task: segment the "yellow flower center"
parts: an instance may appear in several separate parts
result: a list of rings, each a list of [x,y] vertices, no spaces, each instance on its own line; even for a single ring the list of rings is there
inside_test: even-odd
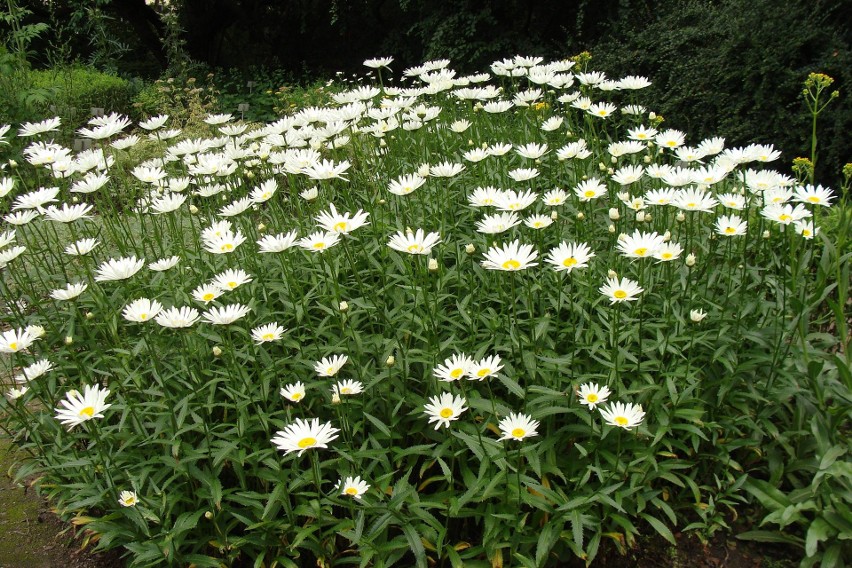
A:
[[[12,342],[9,344],[9,348],[13,351],[17,350],[18,346],[17,342]]]
[[[490,374],[491,371],[490,368],[483,368],[477,371],[477,377],[482,378]]]
[[[694,208],[698,205],[694,202],[690,202],[685,205],[689,208]]]
[[[415,243],[416,244],[409,245],[407,249],[409,253],[412,253],[421,252],[423,249],[422,245]]]
[[[314,446],[317,442],[315,438],[311,437],[305,437],[298,442],[297,445],[300,449],[305,449]]]
[[[229,243],[225,243],[227,244],[223,244],[220,248],[221,251],[226,252],[232,251],[234,248],[233,244]]]
[[[628,424],[628,420],[626,417],[622,416],[618,416],[614,418],[614,421],[620,426],[625,426]]]
[[[584,192],[584,196],[588,198],[591,198],[595,196],[595,191],[591,190],[587,190]]]
[[[454,414],[453,410],[450,408],[443,408],[439,413],[442,418],[449,418],[453,416]]]
[[[791,216],[786,214],[782,214],[781,216],[780,214],[779,220],[783,222],[787,222],[791,220],[792,218]]]
[[[506,261],[502,264],[502,268],[506,270],[515,270],[519,269],[521,265],[520,262],[514,259],[511,259]]]
[[[635,248],[634,254],[641,257],[646,255],[648,250],[646,247],[641,247],[636,249]]]
[[[345,221],[341,221],[334,225],[333,230],[336,232],[345,232],[349,224]]]
[[[665,142],[665,144],[669,147],[676,147],[676,142],[672,140]]]
[[[352,389],[348,387],[343,387],[341,390],[341,394],[343,394],[347,395],[352,394]]]
[[[273,333],[266,333],[262,335],[262,339],[266,341],[270,341],[274,339],[274,337],[275,337]]]
[[[317,242],[312,245],[314,249],[319,250],[324,248],[325,247],[325,243],[323,242]]]
[[[808,201],[815,204],[820,202],[820,198],[817,196],[810,196],[809,198],[808,196]]]
[[[481,202],[485,205],[493,205],[494,201],[494,200],[490,198],[486,198]]]
[[[733,227],[726,227],[723,231],[727,234],[732,234],[736,233],[736,229]]]
[[[335,372],[335,368],[332,366],[330,366],[326,368],[326,374],[331,375],[333,375]]]
[[[291,394],[291,400],[296,401],[300,400],[302,398],[303,394],[299,392],[295,392]]]
[[[623,299],[627,297],[627,295],[626,291],[622,290],[618,289],[620,290],[616,290],[613,294],[614,297],[618,299]]]
[[[589,393],[586,398],[587,402],[592,403],[596,403],[599,399],[598,395],[594,393]]]
[[[95,413],[95,409],[91,406],[87,406],[79,411],[78,415],[81,419],[85,416],[87,418],[91,418],[93,417]]]
[[[523,438],[526,434],[526,430],[522,428],[518,427],[514,428],[511,432],[512,437],[519,438]]]
[[[449,374],[450,377],[454,379],[459,379],[463,374],[464,370],[461,368],[457,368],[452,370]]]
[[[347,495],[354,496],[358,495],[358,490],[355,486],[350,486],[345,489],[345,492]]]
[[[644,140],[647,139],[647,135],[643,133],[640,133],[636,135],[636,138],[640,140]]]
[[[139,314],[139,319],[143,321],[147,320],[148,316],[148,314],[146,313],[143,313]]]
[[[601,116],[605,116],[608,114],[606,110],[602,109],[598,111],[598,115]]]
[[[239,284],[235,281],[229,281],[227,284],[228,287],[232,289],[237,287],[238,285]]]
[[[564,267],[571,267],[575,266],[578,262],[574,257],[570,257],[565,259],[564,258],[563,263],[562,263]]]
[[[673,258],[673,254],[669,252],[664,252],[661,254],[661,258],[664,260],[670,260]]]
[[[215,297],[214,293],[209,292],[207,293],[202,296],[203,301],[207,302],[212,301]]]

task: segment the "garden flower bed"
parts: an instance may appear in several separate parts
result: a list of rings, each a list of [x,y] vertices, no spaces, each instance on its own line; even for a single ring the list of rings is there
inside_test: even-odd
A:
[[[244,123],[225,113],[181,125],[167,115],[151,117],[129,136],[130,120],[114,114],[96,118],[78,132],[93,148],[77,153],[51,139],[59,119],[0,129],[8,147],[17,130],[24,157],[1,172],[4,222],[0,234],[4,314],[0,347],[15,382],[2,404],[2,424],[33,457],[19,475],[39,474],[41,491],[101,549],[124,548],[131,566],[305,566],[360,565],[547,566],[574,555],[591,563],[605,538],[626,550],[643,533],[674,541],[673,529],[708,538],[756,505],[763,508],[747,537],[799,543],[809,559],[841,560],[852,519],[845,503],[830,496],[849,484],[845,435],[850,383],[844,310],[849,282],[846,205],[798,168],[794,178],[775,169],[779,155],[770,144],[731,148],[721,139],[691,140],[643,105],[644,77],[606,78],[581,57],[552,63],[522,56],[493,63],[490,72],[461,77],[442,60],[405,70],[406,81],[388,87],[389,58],[365,62],[377,70],[377,82],[339,87],[327,106],[302,108],[269,124]],[[819,234],[822,218],[836,220],[832,235]]]

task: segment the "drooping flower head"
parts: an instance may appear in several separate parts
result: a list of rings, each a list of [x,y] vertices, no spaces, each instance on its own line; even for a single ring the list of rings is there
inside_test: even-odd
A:
[[[641,405],[635,405],[631,403],[626,403],[614,402],[606,409],[601,409],[601,415],[608,424],[626,429],[629,429],[638,426],[644,419],[645,413],[642,409]]]
[[[636,282],[627,278],[617,279],[619,278],[608,278],[606,284],[600,287],[599,292],[609,298],[611,304],[638,300],[637,296],[644,291]]]
[[[509,416],[500,421],[498,426],[503,435],[497,440],[513,440],[522,441],[527,438],[538,435],[537,429],[540,425],[539,421],[531,419],[531,416],[521,413],[511,413]]]
[[[69,430],[86,421],[96,418],[103,418],[102,412],[112,405],[104,402],[106,398],[111,392],[107,389],[102,389],[97,385],[86,385],[82,394],[75,390],[68,392],[65,400],[60,401],[61,407],[55,409],[57,419],[63,424],[68,426]]]
[[[297,419],[283,430],[276,432],[276,436],[271,439],[272,443],[286,454],[297,452],[299,456],[306,450],[314,448],[327,448],[329,443],[338,437],[339,429],[332,427],[330,423],[321,424],[318,418],[310,420]]]
[[[497,246],[491,247],[485,254],[485,259],[482,263],[483,267],[489,270],[512,271],[519,271],[539,264],[533,261],[537,258],[538,253],[534,251],[532,245],[521,245],[517,239],[501,247]]]
[[[358,476],[354,477],[349,476],[344,479],[342,479],[338,482],[337,487],[340,491],[340,494],[360,500],[363,494],[367,492],[370,486]]]

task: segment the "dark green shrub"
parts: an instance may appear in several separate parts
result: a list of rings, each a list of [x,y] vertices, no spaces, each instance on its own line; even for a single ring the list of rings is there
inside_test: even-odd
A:
[[[124,79],[88,68],[77,67],[62,69],[50,69],[31,72],[32,80],[35,87],[50,89],[53,93],[45,110],[50,113],[79,118],[87,117],[92,107],[103,108],[106,113],[115,112],[127,114],[131,111],[132,91],[131,83]]]
[[[839,186],[838,165],[849,161],[850,151],[847,133],[852,125],[852,100],[847,96],[852,78],[852,50],[842,14],[849,9],[849,0],[791,1],[782,4],[747,0],[679,0],[666,9],[655,9],[653,2],[635,3],[629,17],[614,23],[607,38],[591,47],[596,68],[604,68],[610,75],[643,74],[654,81],[646,100],[656,101],[652,110],[673,120],[665,124],[688,132],[691,143],[712,135],[724,136],[729,146],[773,142],[783,153],[782,160],[788,164],[797,156],[810,156],[810,120],[801,96],[804,81],[812,71],[831,75],[842,96],[820,116],[817,179]]]

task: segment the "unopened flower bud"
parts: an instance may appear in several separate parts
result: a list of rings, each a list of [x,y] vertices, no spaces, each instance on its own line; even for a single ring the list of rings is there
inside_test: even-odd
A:
[[[651,163],[652,159],[653,158],[649,155],[645,155],[643,159],[646,164],[649,163]]]
[[[600,162],[598,166],[600,171],[606,171],[607,169],[606,163]]]
[[[663,237],[663,241],[665,242],[669,242],[671,238],[671,234],[668,230],[664,233]]]
[[[645,213],[642,211],[638,211],[636,214],[636,221],[641,223],[645,221]]]
[[[610,224],[608,227],[608,232],[612,234],[613,234],[616,232],[616,228],[614,224]]]
[[[259,223],[257,227],[257,231],[260,232],[264,232],[266,228],[266,225],[263,223]]]
[[[474,253],[476,249],[474,245],[472,243],[468,243],[465,247],[465,252],[468,254],[472,254]]]
[[[692,322],[697,323],[701,322],[705,318],[707,313],[700,309],[695,310],[690,310],[690,318]]]
[[[422,164],[418,169],[417,174],[421,177],[428,177],[430,172],[430,168],[429,164]]]
[[[348,303],[345,301],[340,301],[339,306],[339,311],[344,313],[348,311],[349,307]]]
[[[212,353],[214,357],[220,357],[222,353],[222,349],[218,346],[214,346],[212,349]]]
[[[614,156],[612,156],[611,159],[611,163],[616,164],[617,162],[617,158]]]
[[[386,204],[386,200],[383,198],[382,197],[379,201],[379,204],[382,205]]]
[[[762,237],[765,239],[769,239],[770,237],[770,232],[769,230],[765,230],[763,233]]]
[[[645,213],[644,220],[648,223],[652,222],[653,218],[651,213]]]
[[[393,367],[395,364],[395,356],[391,355],[387,358],[385,363],[387,367]]]
[[[254,172],[250,171],[246,171],[245,174],[245,176],[249,179],[253,179],[255,176]]]
[[[615,221],[620,219],[620,213],[618,209],[616,208],[610,208],[608,214],[609,212],[609,219]]]
[[[428,263],[428,270],[431,272],[437,272],[438,270],[438,264],[437,260],[433,258],[429,258]]]
[[[607,274],[608,278],[618,278],[618,276],[617,272],[611,269],[609,269]]]
[[[577,220],[579,220],[581,221],[585,219],[585,216],[583,212],[578,212],[576,216]]]
[[[73,344],[73,337],[69,335],[70,336],[66,336],[64,341],[65,345],[69,345]]]
[[[199,209],[194,205],[190,205],[189,209],[191,214],[197,214],[199,211]]]
[[[212,520],[214,515],[213,515],[212,511],[206,511],[204,515],[207,520]]]
[[[695,255],[691,253],[686,256],[685,262],[686,266],[691,267],[695,265],[696,259]]]
[[[9,164],[10,168],[14,169],[18,167],[18,163],[14,160],[9,160]]]
[[[551,220],[556,221],[558,218],[558,212],[555,210],[554,209],[551,213],[550,218],[551,216]]]
[[[85,314],[85,318],[88,320],[90,320],[94,318],[95,316],[93,312],[87,311]]]
[[[341,403],[340,395],[336,392],[333,392],[332,397],[332,404],[336,405]]]
[[[685,214],[682,212],[678,212],[676,219],[679,222],[684,222],[685,220]]]

